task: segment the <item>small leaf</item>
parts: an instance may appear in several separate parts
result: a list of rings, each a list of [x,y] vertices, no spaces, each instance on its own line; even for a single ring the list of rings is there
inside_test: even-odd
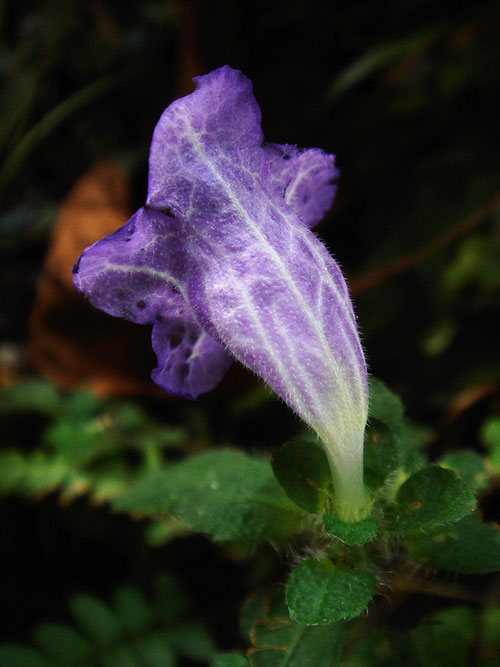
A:
[[[364,611],[376,591],[376,579],[372,574],[362,571],[351,571],[338,568],[328,559],[315,560],[311,559],[301,563],[292,570],[286,589],[286,598],[291,617],[303,625],[323,625],[354,618]]]
[[[404,410],[402,403],[398,396],[389,390],[387,386],[381,381],[371,377],[369,384],[370,395],[369,410],[369,419],[376,419],[384,424],[394,431],[398,430],[403,422]]]
[[[90,657],[91,651],[91,646],[77,631],[68,626],[57,624],[45,624],[38,627],[34,633],[34,638],[36,642],[45,653],[54,659],[59,660],[65,665],[72,665],[81,662]]]
[[[481,429],[481,439],[487,449],[489,454],[488,459],[489,466],[494,474],[500,474],[500,417],[494,417],[487,420],[483,425]]]
[[[406,531],[427,530],[442,525],[455,522],[473,510],[476,504],[474,494],[464,482],[452,471],[432,465],[422,469],[413,474],[400,488],[396,497],[396,506],[388,512],[390,529],[396,531]]]
[[[376,535],[378,528],[378,520],[373,517],[368,517],[357,522],[345,522],[332,515],[323,514],[323,527],[326,533],[333,537],[350,546],[361,546],[371,541]]]
[[[438,569],[466,574],[484,574],[500,570],[500,532],[497,527],[491,524],[482,523],[475,514],[466,517],[446,530],[436,534],[423,536],[408,543],[409,556],[416,561]]]
[[[243,634],[250,636],[252,647],[247,653],[250,663],[254,667],[300,667],[312,665],[316,667],[335,667],[339,665],[344,641],[345,623],[331,624],[327,626],[307,627],[290,619],[281,590],[277,588],[259,592],[250,598],[243,608],[241,622]]]
[[[133,634],[136,634],[148,627],[152,621],[152,617],[151,610],[143,595],[136,588],[120,588],[115,594],[113,609],[120,623],[125,630]]]
[[[247,456],[242,452],[234,450],[217,450],[194,456],[174,466],[156,472],[132,487],[124,494],[116,499],[113,506],[116,511],[138,512],[153,516],[168,512],[194,530],[209,533],[214,540],[254,540],[283,537],[292,534],[297,528],[300,517],[294,506],[285,495],[275,479],[269,462]]]
[[[468,484],[472,490],[480,492],[489,486],[489,481],[484,460],[480,455],[471,450],[462,450],[464,451],[453,452],[444,457],[439,463],[442,467],[450,469],[456,472],[462,480]]]
[[[94,640],[102,644],[109,644],[117,640],[122,631],[120,624],[117,618],[110,608],[100,600],[90,596],[84,595],[80,595],[72,598],[70,602],[70,609],[78,624],[87,635]]]
[[[364,451],[364,472],[365,482],[370,490],[374,491],[383,485],[390,473],[398,468],[399,464],[399,456],[397,440],[397,436],[383,422],[372,421],[368,426],[365,436]]]
[[[317,443],[312,441],[296,440],[284,444],[273,456],[271,462],[274,473],[280,484],[289,497],[300,507],[311,513],[320,513],[324,507],[329,497],[328,488],[331,482],[331,477],[327,457],[322,447]]]

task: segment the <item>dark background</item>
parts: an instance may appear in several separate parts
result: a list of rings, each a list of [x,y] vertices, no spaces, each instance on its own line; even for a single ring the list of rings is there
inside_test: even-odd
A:
[[[0,380],[4,386],[37,375],[44,368],[31,354],[33,332],[29,322],[52,228],[74,183],[103,158],[125,170],[130,180],[130,206],[134,211],[145,199],[149,139],[161,112],[173,99],[192,90],[191,78],[227,63],[243,71],[253,82],[267,140],[322,148],[337,155],[341,178],[336,203],[317,230],[345,271],[351,285],[370,370],[401,395],[410,417],[431,429],[431,456],[469,446],[481,452],[480,426],[499,409],[498,301],[500,290],[498,215],[499,133],[497,94],[499,64],[496,3],[479,1],[459,3],[412,0],[396,2],[290,0],[286,2],[46,0],[1,3],[0,194]],[[157,570],[173,571],[195,599],[196,614],[209,624],[222,648],[239,645],[235,619],[238,604],[258,578],[246,562],[222,552],[201,537],[177,540],[155,551],[144,546],[141,525],[78,501],[63,509],[52,494],[37,503],[9,497],[1,509],[4,638],[26,641],[37,620],[63,617],[68,595],[82,589],[104,596],[126,580],[150,588]],[[213,442],[232,442],[268,452],[298,430],[297,422],[280,403],[263,398],[247,416],[229,419],[229,404],[251,394],[258,382],[243,370],[232,370],[218,389],[197,403]],[[187,410],[180,399],[169,400],[137,389],[133,398],[158,419],[180,424]],[[10,441],[29,450],[44,425],[33,416],[21,426],[13,417],[4,428]],[[271,580],[286,571],[286,556],[264,545],[258,566]],[[135,351],[145,357],[145,378],[153,364],[145,331]],[[73,339],[70,306],[59,317],[59,334]],[[78,377],[48,376],[66,389],[79,386]],[[486,518],[493,519],[494,492],[483,501]],[[122,342],[117,328],[108,344],[119,348]]]

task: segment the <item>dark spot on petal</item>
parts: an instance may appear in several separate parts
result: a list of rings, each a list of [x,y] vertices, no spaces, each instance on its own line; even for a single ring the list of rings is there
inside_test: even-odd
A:
[[[289,160],[291,158],[290,154],[286,153],[282,155],[282,159],[285,160]]]
[[[179,336],[174,334],[170,337],[169,342],[170,348],[173,349],[177,348],[180,344],[182,340],[183,339]]]
[[[137,308],[141,310],[144,310],[146,306],[146,304],[144,300],[139,300],[136,304]]]
[[[127,231],[127,233],[132,234],[133,234],[135,230],[134,231],[134,227],[130,227]]]
[[[125,239],[125,243],[126,241],[127,243],[131,241],[131,239],[132,238],[128,237]]]
[[[164,321],[164,319],[162,315],[158,315],[156,319],[160,323]]]
[[[72,269],[72,273],[75,274],[78,272],[81,259],[81,256],[80,256],[73,266]]]
[[[116,296],[120,298],[126,297],[125,296],[125,291],[121,289],[120,289],[116,291]]]
[[[161,208],[163,209],[159,209],[159,212],[168,217],[174,217],[172,212],[170,208]]]
[[[173,293],[178,294],[180,293],[180,291],[178,287],[176,285],[172,285],[172,289]]]
[[[189,367],[187,363],[184,363],[180,366],[179,371],[179,375],[182,380],[183,380],[188,376],[189,372]]]
[[[124,311],[123,316],[123,318],[129,321],[133,321],[134,317],[132,313],[131,312],[127,310],[128,311]]]
[[[308,202],[309,198],[309,194],[305,193],[302,197],[302,201],[305,205]]]

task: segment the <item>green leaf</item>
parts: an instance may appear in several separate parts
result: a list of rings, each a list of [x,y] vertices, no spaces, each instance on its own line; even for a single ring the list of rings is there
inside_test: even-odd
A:
[[[54,386],[42,380],[27,380],[17,383],[7,389],[0,392],[0,414],[20,412],[35,412],[49,416],[53,416],[57,413],[61,403],[60,395]]]
[[[494,417],[487,420],[483,425],[481,429],[481,439],[483,443],[488,450],[488,462],[491,469],[494,474],[500,474],[500,417]]]
[[[13,644],[0,644],[0,665],[3,667],[56,667],[53,662],[47,660],[32,649],[21,645]]]
[[[378,520],[374,517],[368,517],[357,522],[345,522],[332,515],[323,514],[323,527],[326,533],[333,537],[350,546],[361,546],[371,541],[376,535],[378,528]]]
[[[489,484],[489,480],[484,459],[478,454],[471,450],[464,450],[450,453],[439,462],[441,466],[455,471],[463,481],[467,483],[473,491],[480,491],[486,489]]]
[[[249,664],[247,659],[239,653],[235,652],[231,652],[227,653],[219,653],[214,655],[210,663],[211,667],[248,667]]]
[[[473,610],[464,606],[455,606],[432,614],[426,617],[420,625],[411,632],[414,645],[420,658],[420,664],[430,667],[441,667],[445,665],[453,665],[453,667],[467,667],[471,662],[472,656],[471,652],[477,631],[477,617]]]
[[[473,492],[454,472],[432,465],[415,472],[399,489],[396,498],[396,507],[389,510],[388,515],[390,529],[396,531],[413,531],[426,530],[457,521],[474,509],[476,502]]]
[[[131,587],[118,589],[115,594],[114,599],[113,609],[122,627],[128,632],[132,634],[137,634],[149,626],[152,622],[152,611],[150,606],[145,599],[141,592]]]
[[[87,595],[77,595],[70,602],[70,608],[73,615],[78,624],[85,633],[93,640],[99,643],[106,644],[112,643],[118,639],[122,631],[118,618],[105,603],[98,599]]]
[[[334,667],[339,664],[343,646],[345,630],[345,623],[338,623],[325,626],[307,627],[298,623],[290,618],[280,589],[272,589],[267,591],[261,591],[250,598],[243,608],[241,622],[243,634],[248,635],[253,646],[247,653],[251,667],[300,667],[312,665],[316,667]]]
[[[166,634],[169,644],[176,652],[185,657],[195,660],[204,661],[208,661],[216,649],[214,642],[204,626],[199,622],[195,620],[191,620],[177,625],[170,631]]]
[[[476,513],[466,517],[446,530],[435,534],[423,536],[408,543],[409,555],[413,560],[438,569],[466,574],[484,574],[500,570],[500,531],[495,525],[482,523]]]
[[[368,427],[366,431],[364,453],[365,481],[368,487],[374,491],[384,484],[389,475],[398,469],[408,473],[412,473],[424,466],[427,461],[421,450],[422,445],[429,439],[429,431],[404,419],[404,410],[400,399],[379,380],[372,378],[370,382],[370,398]]]
[[[387,426],[380,422],[373,421],[368,425],[365,437],[364,450],[364,474],[365,482],[369,489],[374,491],[383,485],[389,475],[399,467],[399,454],[397,441],[397,437]]]
[[[322,625],[350,619],[356,617],[364,611],[376,591],[376,579],[372,574],[362,571],[353,571],[341,569],[325,558],[320,560],[310,559],[301,563],[292,570],[286,589],[286,598],[291,617],[303,625]]]
[[[312,441],[296,440],[284,444],[273,456],[271,462],[274,473],[280,484],[288,496],[300,507],[311,513],[320,513],[324,508],[329,496],[329,487],[331,483],[331,477],[327,457],[322,447],[317,443]]]
[[[403,423],[404,411],[403,404],[397,395],[390,391],[386,385],[381,381],[372,377],[369,382],[369,419],[375,419],[381,422],[387,426],[393,431],[398,431]]]
[[[194,456],[174,466],[154,473],[131,488],[113,503],[114,511],[137,512],[153,516],[168,512],[194,530],[210,534],[214,540],[254,540],[283,537],[292,534],[297,528],[300,516],[294,506],[287,498],[274,478],[270,464],[266,461],[250,457],[238,450],[217,450]]]
[[[34,639],[42,651],[49,656],[60,661],[65,665],[71,665],[80,663],[89,658],[92,650],[90,644],[75,630],[71,627],[59,624],[45,624],[38,627],[34,633]]]

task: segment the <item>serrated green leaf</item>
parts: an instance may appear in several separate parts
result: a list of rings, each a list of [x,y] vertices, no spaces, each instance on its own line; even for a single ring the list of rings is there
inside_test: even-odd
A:
[[[43,652],[48,656],[60,661],[65,665],[82,664],[90,655],[92,650],[90,644],[76,630],[69,626],[58,624],[43,624],[34,630],[34,637],[35,641]]]
[[[397,505],[388,511],[389,529],[396,531],[420,531],[455,522],[473,510],[476,504],[474,494],[466,484],[453,472],[437,466],[431,465],[418,471],[408,478],[398,491],[395,501]]]
[[[309,441],[298,440],[285,443],[273,456],[271,461],[273,470],[276,477],[289,498],[299,506],[311,513],[320,513],[324,508],[329,496],[329,487],[331,483],[331,477],[327,457],[322,447],[317,443]]]
[[[243,633],[249,637],[253,647],[247,652],[250,664],[254,667],[301,667],[305,665],[313,665],[317,667],[335,667],[339,665],[344,641],[345,627],[343,623],[337,623],[326,626],[307,627],[298,623],[290,618],[280,588],[259,592],[249,599],[242,610],[241,625]]]
[[[230,652],[228,653],[223,653],[215,654],[212,658],[210,663],[211,667],[248,667],[249,664],[247,659],[239,653],[235,652]]]
[[[371,574],[362,570],[354,571],[341,569],[325,558],[320,560],[310,559],[302,562],[293,569],[286,588],[286,598],[291,617],[301,624],[310,626],[330,624],[342,620],[346,620],[356,617],[364,611],[376,591],[376,578]]]
[[[0,644],[0,665],[3,667],[56,667],[52,661],[52,663],[41,655],[32,649],[18,644],[9,644]]]
[[[137,512],[152,516],[168,512],[194,530],[210,534],[214,540],[255,540],[280,537],[290,535],[297,527],[300,516],[294,506],[288,499],[275,479],[270,464],[266,461],[250,457],[238,450],[217,450],[198,455],[169,468],[158,471],[135,485],[112,503],[115,511]]]
[[[107,605],[99,599],[85,595],[78,595],[71,599],[70,604],[71,611],[77,623],[84,632],[93,640],[102,644],[110,644],[117,640],[122,632],[121,626],[117,617]]]
[[[448,453],[440,462],[441,466],[452,470],[456,472],[462,480],[468,484],[473,491],[480,491],[486,489],[489,484],[489,480],[484,459],[478,454],[471,450],[463,450],[463,451]]]
[[[332,515],[323,514],[323,527],[326,533],[333,537],[350,546],[361,546],[371,541],[376,535],[378,528],[378,520],[374,517],[368,517],[356,522],[345,522]]]
[[[484,574],[500,570],[500,532],[497,527],[491,524],[482,523],[475,512],[473,515],[465,517],[460,521],[441,532],[423,536],[408,543],[409,555],[413,560],[438,569],[466,574]]]

